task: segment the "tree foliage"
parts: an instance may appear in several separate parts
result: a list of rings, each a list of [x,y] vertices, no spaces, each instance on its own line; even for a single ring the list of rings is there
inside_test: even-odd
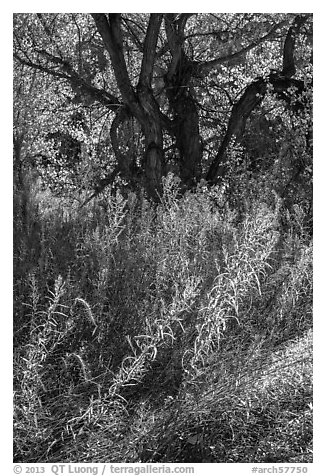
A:
[[[22,130],[21,118],[16,120],[17,135],[29,150],[31,157],[41,157],[41,163],[67,170],[66,179],[74,172],[80,187],[91,186],[96,194],[119,177],[132,188],[143,187],[155,201],[162,192],[162,179],[170,170],[179,175],[184,189],[191,188],[203,178],[212,184],[226,178],[235,167],[230,157],[235,145],[241,146],[242,158],[252,154],[252,144],[263,139],[249,166],[260,164],[264,167],[279,157],[280,147],[273,147],[273,158],[264,152],[264,142],[275,143],[280,130],[283,137],[290,135],[293,121],[300,122],[306,140],[311,130],[312,17],[308,14],[100,14],[15,14],[14,19],[14,40],[16,111],[22,100],[40,114],[28,120],[29,134],[37,135],[38,149]],[[81,143],[84,154],[76,153],[74,140]],[[68,164],[62,149],[72,146]],[[21,91],[24,82],[34,92]],[[42,133],[36,131],[42,121]]]

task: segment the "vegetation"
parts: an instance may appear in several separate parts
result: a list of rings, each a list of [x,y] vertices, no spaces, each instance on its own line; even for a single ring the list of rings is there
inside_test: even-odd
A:
[[[312,25],[311,15],[273,14],[93,14],[15,14],[14,19],[14,460],[20,462],[312,462],[312,143],[311,139]]]

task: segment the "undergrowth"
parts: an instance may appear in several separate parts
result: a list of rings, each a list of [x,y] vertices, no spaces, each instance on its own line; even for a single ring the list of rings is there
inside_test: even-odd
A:
[[[28,200],[15,193],[14,251],[14,457],[16,462],[293,462],[312,462],[312,249],[310,233],[305,224],[305,210],[298,204],[288,207],[273,193],[247,203],[241,212],[231,207],[221,188],[207,189],[204,184],[179,198],[177,179],[170,176],[165,180],[163,201],[155,206],[131,193],[126,197],[112,190],[81,208],[77,202],[56,198],[36,187],[29,189]]]

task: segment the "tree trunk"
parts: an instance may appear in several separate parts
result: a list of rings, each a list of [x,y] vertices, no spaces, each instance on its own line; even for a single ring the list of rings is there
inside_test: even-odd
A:
[[[145,154],[144,158],[145,180],[144,186],[152,200],[158,201],[162,191],[163,134],[161,125],[159,107],[153,95],[152,86],[153,69],[158,36],[163,16],[162,14],[151,14],[147,29],[143,47],[143,56],[139,81],[135,91],[129,77],[123,51],[123,38],[121,28],[121,14],[109,14],[108,19],[105,14],[92,14],[99,32],[109,53],[117,84],[124,102],[133,116],[139,121],[145,137]]]
[[[191,187],[201,175],[202,145],[199,129],[199,118],[196,104],[193,95],[190,83],[192,75],[192,67],[186,56],[182,53],[175,72],[172,77],[166,75],[165,82],[167,95],[170,107],[173,113],[173,117],[174,127],[173,131],[176,139],[176,146],[179,152],[180,176],[181,180],[187,187]]]
[[[150,137],[154,137],[151,133],[146,140],[145,165],[146,191],[147,189],[148,194],[155,202],[159,202],[159,200],[162,194],[162,170],[163,154],[162,147],[157,144],[158,139],[150,141]]]
[[[262,77],[246,88],[245,92],[237,103],[233,107],[228,126],[227,131],[219,148],[218,152],[211,165],[208,171],[206,178],[209,183],[215,183],[222,177],[223,177],[228,167],[224,160],[228,147],[232,141],[235,143],[240,139],[244,131],[246,121],[252,111],[261,103],[266,91],[266,82]]]
[[[162,166],[164,158],[163,147],[163,136],[162,127],[160,121],[160,114],[159,107],[153,95],[152,90],[143,85],[139,85],[138,90],[138,98],[144,112],[141,122],[142,129],[145,137],[145,152],[144,159],[145,181],[145,187],[149,195],[154,201],[158,202],[162,192]]]

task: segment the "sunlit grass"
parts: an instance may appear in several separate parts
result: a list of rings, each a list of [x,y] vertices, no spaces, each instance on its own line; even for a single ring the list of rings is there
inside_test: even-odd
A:
[[[298,206],[289,212],[272,193],[247,204],[241,214],[231,207],[222,189],[207,190],[204,185],[180,198],[178,194],[178,182],[171,176],[165,180],[165,195],[157,207],[131,193],[127,198],[111,191],[80,209],[74,201],[54,199],[48,192],[30,189],[27,214],[23,215],[20,200],[16,202],[15,239],[14,401],[15,461],[28,462],[52,461],[173,462],[309,462],[312,458],[312,354],[312,246],[304,225],[304,210]]]

